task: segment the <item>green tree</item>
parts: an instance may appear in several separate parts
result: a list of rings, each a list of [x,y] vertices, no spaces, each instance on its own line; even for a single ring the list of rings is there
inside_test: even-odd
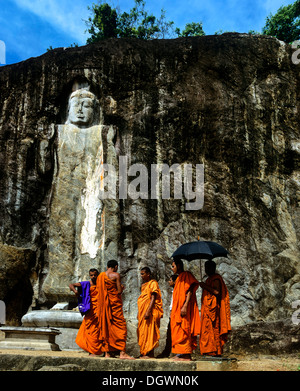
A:
[[[292,4],[285,6],[280,7],[275,15],[270,14],[266,19],[266,23],[262,30],[263,35],[270,35],[288,43],[292,42],[299,39],[300,35],[300,0],[297,0]]]
[[[95,4],[87,8],[92,11],[92,15],[86,22],[88,27],[87,31],[91,34],[86,43],[96,42],[103,39],[111,37],[134,37],[148,40],[158,38],[165,38],[172,33],[173,22],[166,21],[165,12],[162,8],[160,17],[156,18],[153,14],[149,14],[145,9],[146,4],[144,0],[134,0],[135,6],[131,9],[129,13],[125,12],[122,13],[108,4],[102,2]]]
[[[184,30],[181,33],[180,30],[181,29],[177,28],[176,27],[175,32],[178,36],[179,37],[198,36],[204,36],[205,34],[204,30],[203,29],[202,22],[198,23],[193,22],[191,23],[187,23]]]
[[[89,10],[92,11],[92,17],[90,17],[86,23],[89,27],[87,31],[92,35],[87,39],[87,43],[91,43],[96,42],[103,39],[113,37],[117,37],[118,32],[117,27],[118,18],[116,10],[111,8],[107,3],[103,3],[98,5],[93,3],[92,7],[88,7]]]

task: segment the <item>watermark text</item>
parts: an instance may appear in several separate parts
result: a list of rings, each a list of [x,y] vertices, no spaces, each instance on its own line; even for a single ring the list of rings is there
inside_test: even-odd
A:
[[[300,323],[300,300],[295,300],[297,301],[292,302],[292,308],[298,308],[297,310],[293,312],[292,317],[292,323],[295,325],[299,325]]]
[[[0,40],[0,65],[5,65],[6,63],[6,46],[4,41]]]
[[[295,40],[291,45],[292,48],[295,49],[296,49],[293,53],[291,59],[293,64],[298,65],[300,62],[300,57],[299,59],[300,51],[300,40]]]
[[[202,208],[204,203],[204,164],[198,164],[194,165],[189,163],[179,164],[174,164],[170,167],[166,164],[151,164],[150,171],[144,164],[134,164],[128,167],[128,156],[119,156],[119,168],[118,173],[113,164],[103,164],[101,174],[100,195],[100,199],[126,199],[129,197],[134,200],[141,199],[186,199],[185,210],[198,210]],[[135,177],[130,182],[129,177]]]

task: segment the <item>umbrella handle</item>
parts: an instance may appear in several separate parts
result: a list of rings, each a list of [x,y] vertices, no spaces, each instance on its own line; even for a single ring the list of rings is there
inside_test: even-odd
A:
[[[202,274],[202,260],[200,260],[200,277],[201,283],[203,279]]]

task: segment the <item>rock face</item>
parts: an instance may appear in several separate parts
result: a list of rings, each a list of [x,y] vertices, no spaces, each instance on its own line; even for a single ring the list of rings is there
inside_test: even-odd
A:
[[[87,279],[89,267],[96,267],[103,270],[108,259],[118,258],[125,287],[124,298],[125,318],[135,323],[140,282],[139,269],[146,265],[151,268],[161,287],[167,323],[170,294],[167,281],[171,273],[171,255],[180,244],[198,239],[217,241],[229,251],[230,257],[217,259],[218,269],[228,285],[231,300],[232,324],[236,327],[259,321],[270,322],[292,317],[292,303],[300,298],[299,202],[300,186],[299,155],[300,149],[299,114],[300,68],[291,62],[292,48],[273,38],[235,34],[145,42],[136,40],[109,40],[83,47],[53,50],[40,57],[0,69],[1,96],[0,139],[0,215],[1,267],[0,271],[1,299],[7,303],[8,319],[17,321],[29,308],[47,309],[58,301],[73,301],[68,289],[68,282]],[[152,181],[151,168],[158,164],[176,165],[184,180],[185,167],[190,164],[193,172],[192,193],[187,191],[187,181],[183,181],[181,192],[171,190],[169,199],[165,195],[163,181]],[[190,195],[195,195],[198,183],[196,165],[204,165],[204,204],[197,204]],[[103,190],[104,178],[115,179],[115,186],[106,198],[100,197],[99,187]],[[199,278],[199,260],[185,266]],[[110,165],[111,170],[105,174],[102,163]],[[79,99],[79,93],[86,91],[91,95]],[[17,256],[7,256],[7,249],[11,249]],[[18,304],[12,297],[20,296]]]

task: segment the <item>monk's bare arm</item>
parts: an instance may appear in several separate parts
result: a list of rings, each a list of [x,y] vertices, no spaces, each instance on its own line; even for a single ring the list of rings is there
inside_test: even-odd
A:
[[[181,309],[181,316],[184,317],[186,316],[187,312],[188,305],[192,295],[192,293],[196,284],[197,285],[199,286],[198,283],[192,283],[186,295],[186,299]]]
[[[208,285],[203,282],[200,283],[201,288],[206,290],[210,293],[216,296],[218,296],[220,294],[221,290],[220,282],[217,280],[215,280],[212,287]]]
[[[155,301],[156,297],[156,293],[152,293],[151,296],[150,302],[147,310],[144,316],[145,319],[148,319],[151,315],[152,311]]]
[[[181,316],[184,317],[186,316],[187,312],[188,303],[189,303],[192,293],[193,292],[189,291],[188,292],[186,296],[186,299],[181,309]]]
[[[69,285],[70,290],[73,291],[76,296],[80,295],[79,294],[78,290],[74,287],[80,287],[81,285],[79,281],[78,283],[70,284]]]
[[[123,290],[124,290],[124,286],[121,284],[121,280],[120,275],[119,273],[115,273],[116,276],[115,281],[116,279],[117,290],[119,294],[122,294]]]

